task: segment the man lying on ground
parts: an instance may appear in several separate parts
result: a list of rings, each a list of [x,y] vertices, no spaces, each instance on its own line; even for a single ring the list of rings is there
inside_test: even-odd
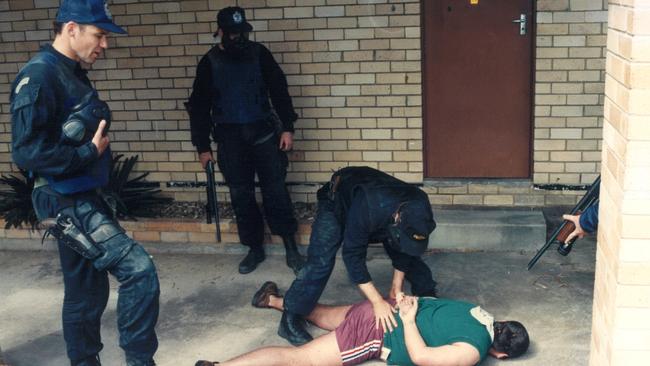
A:
[[[478,306],[466,302],[428,297],[413,297],[399,293],[393,305],[399,313],[397,327],[391,332],[385,332],[376,325],[372,304],[367,300],[354,305],[338,306],[317,305],[307,318],[313,324],[329,332],[300,347],[266,347],[255,350],[222,363],[199,360],[194,366],[212,366],[216,364],[228,366],[271,366],[276,365],[349,366],[358,364],[371,359],[381,359],[392,365],[475,365],[484,359],[487,354],[500,359],[518,357],[526,351],[529,345],[528,333],[521,323],[514,321],[494,321],[493,317]],[[259,308],[270,308],[283,311],[283,301],[274,282],[266,282],[254,295],[252,305]]]

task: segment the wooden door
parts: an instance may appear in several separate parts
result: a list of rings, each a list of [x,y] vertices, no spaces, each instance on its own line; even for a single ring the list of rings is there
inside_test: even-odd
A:
[[[534,12],[532,0],[422,0],[423,34],[424,148],[425,176],[429,178],[527,178],[531,176],[532,85]],[[526,18],[525,34],[520,34],[520,21],[523,14]]]

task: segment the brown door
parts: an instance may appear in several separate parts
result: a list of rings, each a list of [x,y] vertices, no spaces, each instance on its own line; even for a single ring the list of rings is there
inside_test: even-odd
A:
[[[431,178],[529,178],[531,173],[531,151],[532,33],[534,28],[532,0],[422,0],[423,13],[424,125],[425,176]],[[522,13],[526,17],[525,34],[520,35],[520,24],[512,21],[520,19]]]

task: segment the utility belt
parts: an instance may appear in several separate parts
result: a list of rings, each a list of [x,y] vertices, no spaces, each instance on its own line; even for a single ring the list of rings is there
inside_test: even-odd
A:
[[[259,120],[251,123],[215,123],[213,127],[215,132],[213,136],[216,142],[220,142],[228,140],[240,140],[247,144],[254,146],[260,145],[279,135],[269,121],[265,120]]]

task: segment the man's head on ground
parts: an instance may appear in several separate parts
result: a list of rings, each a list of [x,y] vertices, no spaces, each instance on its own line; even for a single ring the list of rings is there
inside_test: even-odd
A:
[[[102,52],[108,47],[107,36],[110,32],[117,33],[126,33],[126,31],[114,23],[106,2],[102,0],[62,0],[54,24],[54,31],[55,35],[54,46],[59,52],[76,61],[82,61],[89,64],[94,63]]]
[[[494,323],[494,338],[490,352],[491,355],[499,359],[508,358],[515,358],[520,356],[526,352],[530,344],[528,332],[521,322],[513,321],[498,321]]]
[[[410,200],[401,203],[396,211],[393,215],[393,223],[389,229],[391,236],[389,242],[394,249],[411,256],[421,256],[425,251],[428,245],[429,236],[436,226],[428,201],[418,200]]]

